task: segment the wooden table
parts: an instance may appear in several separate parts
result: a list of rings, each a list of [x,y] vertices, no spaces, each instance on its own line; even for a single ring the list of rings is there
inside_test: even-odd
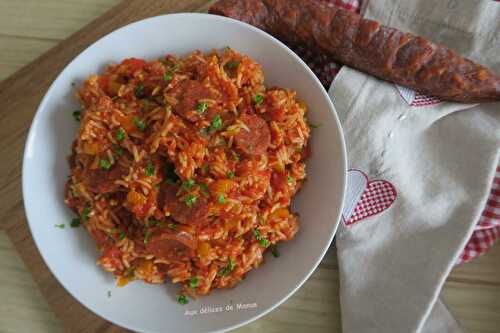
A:
[[[4,79],[113,6],[121,0],[0,0],[0,80]],[[311,279],[288,301],[270,314],[238,331],[243,332],[340,332],[340,313],[338,293],[338,272],[335,250],[333,247]],[[467,332],[500,332],[500,245],[488,254],[470,264],[455,268],[449,278],[442,292],[442,298]],[[27,270],[4,231],[0,231],[0,332],[57,332],[63,330],[62,320],[56,317],[37,288],[31,275]],[[8,181],[11,177],[18,187],[20,171],[16,170],[15,174],[7,174],[8,167],[0,167],[0,194],[5,195],[14,186]],[[19,212],[1,210],[0,219],[8,219]],[[0,124],[5,125],[3,121],[5,112],[16,112],[16,110],[0,110]],[[0,126],[0,137],[4,138],[3,131]],[[10,162],[3,159],[2,164],[6,165]]]

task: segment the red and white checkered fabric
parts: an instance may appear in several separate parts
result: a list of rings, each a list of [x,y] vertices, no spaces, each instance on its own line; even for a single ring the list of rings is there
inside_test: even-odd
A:
[[[473,234],[460,257],[457,264],[465,263],[487,252],[496,240],[500,238],[500,164],[499,164],[487,204]],[[328,88],[341,67],[325,54],[320,53],[315,50],[300,48],[293,49],[309,66],[317,76],[325,87]],[[355,0],[318,0],[359,13],[361,5],[361,1]],[[352,214],[355,216],[356,212]]]
[[[351,216],[348,221],[344,221],[346,225],[350,225],[382,212],[390,207],[396,199],[397,195],[397,192],[394,187],[390,182],[383,180],[376,180],[367,182],[367,187],[363,193]]]
[[[490,248],[500,237],[500,164],[497,168],[488,200],[486,206],[470,239],[463,252],[458,259],[457,264],[466,263],[487,252]]]

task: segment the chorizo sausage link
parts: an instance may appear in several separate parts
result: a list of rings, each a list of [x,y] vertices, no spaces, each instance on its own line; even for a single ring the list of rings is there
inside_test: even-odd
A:
[[[318,48],[339,62],[385,80],[409,87],[422,93],[439,97],[445,100],[468,103],[500,101],[500,76],[478,64],[459,55],[447,47],[396,29],[384,26],[375,21],[362,18],[360,15],[338,7],[331,6],[316,0],[221,0],[211,7],[210,12],[244,21],[266,31],[292,46],[301,46]]]

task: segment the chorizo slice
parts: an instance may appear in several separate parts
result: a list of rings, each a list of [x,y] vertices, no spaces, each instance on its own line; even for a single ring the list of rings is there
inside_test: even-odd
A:
[[[243,114],[239,120],[245,124],[246,128],[241,128],[234,138],[236,146],[244,155],[253,156],[260,155],[266,153],[271,141],[271,135],[269,127],[264,119],[257,115]]]
[[[177,104],[173,105],[173,111],[182,117],[192,122],[195,122],[203,118],[206,111],[206,106],[200,107],[200,100],[209,99],[213,98],[211,91],[200,82],[193,80],[184,80],[177,85],[169,92],[173,97],[177,99]]]

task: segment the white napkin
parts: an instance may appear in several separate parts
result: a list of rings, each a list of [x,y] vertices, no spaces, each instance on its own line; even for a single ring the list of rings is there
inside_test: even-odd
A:
[[[441,287],[474,229],[486,202],[500,154],[500,103],[473,105],[443,103],[400,88],[344,66],[333,82],[329,92],[341,119],[347,143],[350,169],[351,197],[344,211],[344,221],[338,231],[337,242],[340,272],[340,290],[343,332],[458,332],[459,328],[442,303],[437,300]],[[414,1],[370,0],[364,3],[364,16],[402,30],[412,32],[448,46],[462,54],[500,73],[500,4],[489,0],[449,1],[421,0]]]

